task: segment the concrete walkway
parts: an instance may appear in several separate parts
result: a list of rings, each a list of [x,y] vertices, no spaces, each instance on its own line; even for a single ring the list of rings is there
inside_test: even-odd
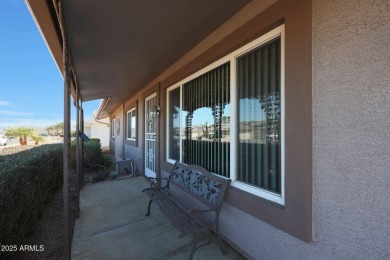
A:
[[[81,198],[80,205],[81,209],[80,218],[76,220],[72,246],[72,259],[135,259],[139,260],[148,259],[188,259],[192,245],[192,236],[190,235],[180,238],[180,234],[158,209],[155,205],[152,205],[151,217],[145,217],[149,197],[141,192],[149,184],[143,177],[136,177],[127,179],[106,182],[85,186],[81,192]],[[231,248],[228,248],[228,254],[224,256],[216,242],[215,242],[201,248],[195,252],[194,259],[244,259]]]

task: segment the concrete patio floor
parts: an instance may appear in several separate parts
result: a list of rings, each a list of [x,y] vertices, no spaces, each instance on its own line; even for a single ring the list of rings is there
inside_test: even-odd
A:
[[[142,177],[136,177],[119,180],[111,181],[85,186],[81,192],[80,205],[81,209],[80,216],[76,221],[72,245],[72,259],[136,259],[140,260],[147,259],[188,259],[192,246],[192,235],[187,235],[181,238],[180,234],[159,210],[156,205],[152,205],[151,216],[145,217],[149,197],[141,192],[148,184],[147,180]],[[245,259],[227,245],[228,254],[223,255],[216,241],[209,245],[203,246],[195,252],[194,259]]]

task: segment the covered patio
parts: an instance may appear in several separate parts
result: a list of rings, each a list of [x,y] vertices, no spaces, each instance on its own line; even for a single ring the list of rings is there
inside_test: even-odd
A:
[[[148,200],[147,196],[141,190],[149,185],[144,177],[134,177],[120,180],[108,181],[87,186],[81,191],[80,204],[81,211],[80,216],[76,221],[73,236],[71,258],[76,259],[188,259],[192,246],[192,236],[188,235],[180,238],[180,234],[159,210],[156,205],[152,205],[152,211],[150,217],[145,217]],[[195,252],[194,259],[245,259],[232,248],[228,247],[228,253],[223,255],[216,240],[209,245],[204,246]],[[212,234],[205,234],[205,240],[212,238]]]
[[[390,259],[390,206],[388,192],[390,188],[389,130],[390,92],[390,49],[390,6],[388,0],[359,1],[283,0],[205,0],[129,1],[25,0],[64,79],[64,151],[63,155],[64,243],[64,258],[145,259],[188,258],[191,237],[178,238],[179,234],[154,207],[151,218],[144,218],[148,197],[140,192],[148,184],[145,178],[126,179],[83,187],[83,139],[77,134],[76,167],[69,164],[71,113],[72,105],[76,107],[76,129],[84,133],[83,103],[102,98],[96,119],[109,118],[110,126],[109,145],[118,162],[132,161],[135,169],[144,176],[163,177],[173,170],[175,162],[199,165],[216,174],[229,177],[231,183],[220,216],[220,230],[226,241],[249,259]],[[213,259],[224,258],[217,247],[206,246],[194,254],[197,259]],[[71,200],[78,202],[81,188],[81,208],[72,242]],[[72,190],[69,184],[75,167],[78,186]],[[237,258],[231,249],[227,257]]]
[[[129,255],[142,258],[181,257],[187,254],[186,246],[190,243],[191,238],[177,239],[179,233],[160,232],[165,229],[172,229],[161,214],[150,218],[158,222],[143,221],[144,208],[146,197],[141,195],[139,188],[147,185],[135,186],[134,191],[129,185],[122,189],[105,184],[101,188],[86,187],[77,198],[80,203],[80,219],[77,219],[72,242],[70,212],[70,174],[72,170],[69,164],[71,117],[71,105],[76,108],[76,138],[76,158],[77,194],[83,187],[83,144],[84,120],[83,103],[90,100],[103,99],[96,119],[111,117],[119,107],[122,111],[128,99],[134,96],[147,85],[161,85],[165,74],[171,74],[169,67],[176,63],[176,70],[181,70],[184,65],[179,62],[191,50],[227,21],[251,1],[245,0],[192,1],[186,2],[175,0],[165,2],[147,1],[143,2],[131,1],[103,1],[96,4],[92,1],[26,0],[27,5],[64,79],[64,176],[63,180],[64,216],[64,259],[77,258],[128,258]],[[124,136],[126,120],[122,117],[113,117],[115,124],[111,124],[110,148],[120,160],[130,156],[136,163],[136,167],[145,175],[145,138],[141,139],[146,127],[146,116],[138,121],[137,137],[141,140],[131,143],[138,152],[126,157],[124,142],[128,139]],[[144,113],[143,108],[137,108],[137,118]],[[157,161],[156,173],[160,174],[162,168]],[[196,55],[207,50],[201,45]],[[236,21],[247,20],[241,16],[237,16]],[[226,36],[226,28],[220,32]],[[139,230],[141,223],[147,225]],[[172,236],[172,244],[159,242],[171,241]],[[173,255],[163,255],[169,251]],[[196,258],[203,253],[196,253]],[[137,196],[143,196],[139,201]],[[157,100],[161,99],[159,94]]]

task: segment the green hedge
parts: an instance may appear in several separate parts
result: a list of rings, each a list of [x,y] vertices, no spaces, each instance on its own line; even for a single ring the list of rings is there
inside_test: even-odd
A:
[[[52,194],[62,183],[63,157],[63,144],[46,144],[27,150],[12,154],[0,156],[0,235],[0,244],[6,244],[17,243],[23,237],[31,231],[32,225],[40,215],[45,205]]]
[[[96,138],[90,138],[90,140],[86,142],[84,142],[84,163],[83,168],[86,169],[95,167],[90,164],[91,160],[92,161],[97,164],[102,165],[107,169],[111,167],[113,163],[110,156],[107,155],[102,152],[101,146],[100,139]],[[76,148],[76,142],[74,139],[71,143],[71,166],[74,167],[76,166],[75,156]]]
[[[47,144],[28,149],[19,150],[13,149],[16,153],[0,155],[0,244],[4,244],[18,243],[27,234],[31,232],[32,225],[40,215],[47,202],[54,191],[62,186],[63,158],[63,144]],[[95,162],[105,166],[107,170],[112,165],[112,161],[110,157],[102,152],[99,138],[85,143],[84,144],[84,167],[91,167],[87,162],[87,158],[93,157]],[[70,168],[75,170],[75,152],[76,144],[72,141],[70,152]]]
[[[90,137],[89,142],[98,142],[100,143],[100,139],[98,138],[91,138]],[[88,142],[84,142],[87,143],[88,143]]]

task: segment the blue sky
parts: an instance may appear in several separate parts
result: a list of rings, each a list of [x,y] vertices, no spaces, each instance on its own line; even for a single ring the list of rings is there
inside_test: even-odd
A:
[[[63,121],[63,79],[28,9],[23,0],[0,0],[0,130],[10,127],[20,126],[41,127],[46,127]],[[92,118],[92,112],[97,109],[100,100],[83,103],[85,120]],[[74,110],[72,105],[73,113],[72,117],[73,125],[75,121]]]

